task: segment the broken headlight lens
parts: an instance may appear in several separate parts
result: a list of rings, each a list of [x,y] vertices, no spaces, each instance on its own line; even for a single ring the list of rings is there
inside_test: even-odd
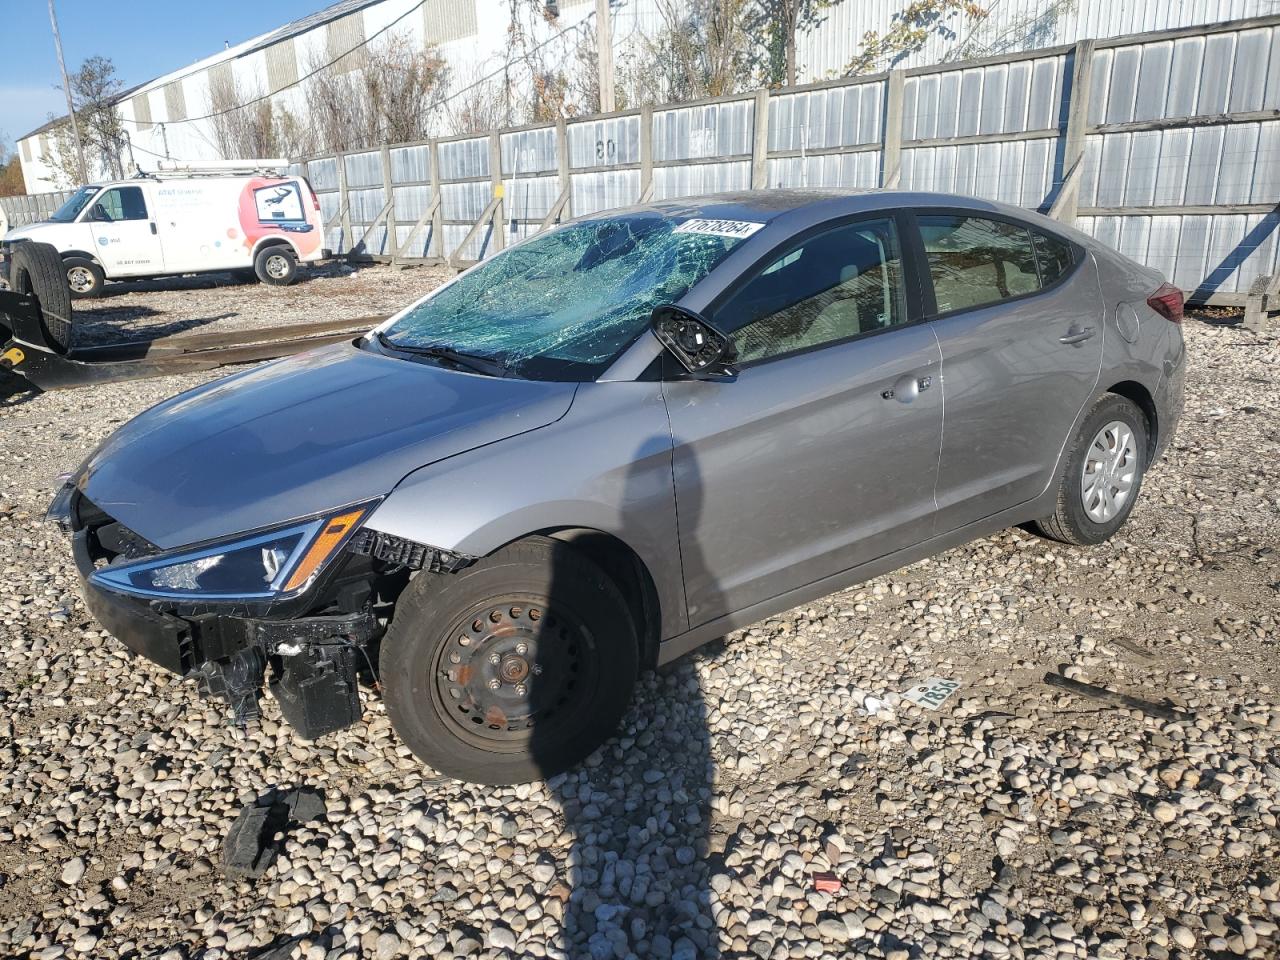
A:
[[[185,548],[134,562],[110,565],[96,570],[89,578],[107,589],[141,596],[161,598],[195,598],[207,600],[240,600],[267,599],[294,593],[307,587],[371,512],[366,505],[269,531],[195,548]]]

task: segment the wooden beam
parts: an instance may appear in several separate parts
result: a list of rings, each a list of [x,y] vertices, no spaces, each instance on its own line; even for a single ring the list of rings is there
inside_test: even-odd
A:
[[[751,174],[751,188],[756,189],[764,189],[767,185],[768,176],[769,108],[769,92],[765,87],[756,91],[754,107],[752,161]]]
[[[1062,165],[1063,179],[1051,208],[1051,215],[1068,225],[1074,225],[1078,211],[1079,182],[1085,153],[1095,41],[1090,38],[1078,42],[1074,47],[1070,97],[1064,141]]]
[[[894,189],[898,187],[901,177],[901,157],[903,137],[904,76],[900,70],[890,70],[886,82],[885,110],[883,117],[881,187],[887,189]]]

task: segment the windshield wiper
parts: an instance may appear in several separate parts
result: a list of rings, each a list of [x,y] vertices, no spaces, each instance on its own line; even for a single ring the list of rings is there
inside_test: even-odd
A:
[[[488,376],[505,377],[509,370],[508,365],[499,359],[461,352],[443,345],[421,345],[403,344],[391,339],[381,330],[375,334],[379,344],[388,349],[407,354],[438,360]]]

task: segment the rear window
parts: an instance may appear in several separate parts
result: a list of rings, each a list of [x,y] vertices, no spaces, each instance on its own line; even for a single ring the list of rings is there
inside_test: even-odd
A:
[[[917,217],[935,293],[937,309],[940,313],[989,305],[1035,292],[1055,282],[1070,270],[1074,256],[1070,245],[1048,235],[1021,225],[986,218],[954,215],[927,215]]]

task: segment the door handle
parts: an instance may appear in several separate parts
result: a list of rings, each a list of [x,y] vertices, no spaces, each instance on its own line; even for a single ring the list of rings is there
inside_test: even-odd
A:
[[[932,376],[915,377],[911,375],[903,375],[897,379],[892,387],[881,391],[881,399],[890,400],[895,399],[903,403],[910,403],[922,392],[930,388],[932,384]]]
[[[1078,345],[1093,337],[1095,332],[1093,327],[1086,327],[1082,328],[1073,328],[1065,335],[1059,338],[1059,342],[1066,345]]]
[[[154,236],[158,233],[157,227],[154,221],[150,223],[150,231]]]

